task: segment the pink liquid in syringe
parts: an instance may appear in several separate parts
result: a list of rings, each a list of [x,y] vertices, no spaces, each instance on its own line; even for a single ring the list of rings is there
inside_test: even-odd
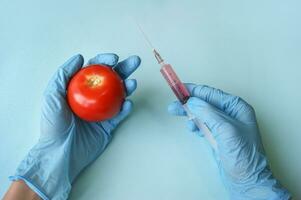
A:
[[[160,71],[171,88],[179,101],[183,104],[185,104],[189,98],[189,92],[185,86],[180,80],[172,68],[170,64],[163,64],[160,70]]]

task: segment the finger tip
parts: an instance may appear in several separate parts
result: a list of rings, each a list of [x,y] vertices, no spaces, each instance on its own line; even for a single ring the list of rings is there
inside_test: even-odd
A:
[[[170,103],[167,108],[168,112],[172,114],[178,106],[177,101]]]
[[[186,115],[186,113],[183,109],[182,104],[178,101],[176,101],[168,105],[167,109],[170,114],[175,115],[181,116]]]
[[[137,80],[135,79],[130,79],[132,80],[134,85],[135,85],[136,88],[137,86]]]
[[[131,111],[131,110],[133,106],[133,102],[131,100],[127,99],[128,100],[124,100],[126,101],[124,102],[122,107],[122,111]]]
[[[83,55],[79,54],[77,54],[77,58],[78,62],[81,66],[84,64],[84,59]]]
[[[110,53],[110,54],[114,60],[115,61],[117,62],[119,60],[119,56],[118,55],[114,53]]]
[[[192,83],[185,83],[185,85],[189,92],[191,96],[198,96],[199,98],[200,94],[200,90],[201,91],[205,88],[209,86],[203,85],[199,85]]]
[[[82,55],[81,54],[77,54],[73,56],[65,63],[71,64],[69,63],[78,63],[83,62],[84,59]]]
[[[202,103],[201,99],[200,99],[197,97],[190,97],[187,102],[186,104],[189,109],[189,110],[194,111],[194,110],[196,106],[200,106]]]
[[[131,95],[136,89],[137,87],[137,81],[134,79],[129,79],[125,81],[126,93],[127,91],[127,96]]]
[[[184,83],[186,87],[193,87],[197,85],[193,83]]]
[[[117,55],[114,53],[100,53],[102,54],[98,54],[93,58],[88,61],[88,64],[102,64],[110,66],[112,66],[116,65],[119,59],[118,55]]]
[[[137,86],[137,80],[135,79],[128,79],[126,82],[127,86],[128,86],[133,89],[134,87],[134,90]]]
[[[189,104],[193,104],[202,102],[202,100],[200,98],[196,97],[190,97],[187,102]]]
[[[138,68],[141,63],[141,60],[139,56],[135,55],[132,55],[134,56],[130,56],[128,59],[130,60],[128,60],[132,69],[133,70],[137,68]]]
[[[190,97],[187,102],[187,104],[188,104],[195,101],[196,99],[196,97]]]
[[[114,68],[116,72],[120,75],[122,79],[126,79],[129,76],[139,67],[141,60],[139,56],[133,55],[135,56],[131,56],[124,60],[118,63]]]
[[[196,84],[192,83],[185,83],[185,87],[186,87],[190,94],[192,94],[193,89],[196,87]]]
[[[83,56],[81,54],[77,54],[75,55],[70,58],[61,66],[59,67],[62,68],[66,71],[68,76],[70,77],[71,76],[81,68],[83,64],[84,60]]]
[[[112,66],[117,64],[118,60],[119,60],[119,56],[117,54],[113,53],[107,53],[102,55],[106,57],[106,62],[107,60],[108,65],[112,65]]]
[[[167,113],[174,114],[174,107],[172,105],[168,105],[167,111],[169,112]]]
[[[139,56],[135,55],[134,55],[130,57],[132,58],[130,59],[132,59],[134,64],[137,66],[139,66],[141,63],[141,58]]]
[[[79,53],[75,55],[76,58],[77,56],[77,58],[82,60],[83,59],[83,55]]]
[[[195,124],[192,120],[188,120],[187,123],[187,127],[190,131],[194,132],[198,130],[198,129]]]

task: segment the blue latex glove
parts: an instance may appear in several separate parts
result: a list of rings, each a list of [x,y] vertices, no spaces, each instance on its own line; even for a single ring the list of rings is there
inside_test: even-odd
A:
[[[208,126],[212,133],[217,143],[217,150],[214,155],[218,165],[223,182],[230,193],[231,199],[252,199],[256,200],[277,199],[289,199],[290,195],[287,190],[283,188],[273,176],[271,171],[268,165],[268,161],[265,155],[258,128],[255,113],[252,107],[239,97],[228,94],[220,90],[206,86],[191,84],[186,84],[191,96],[187,103],[188,107],[193,114]],[[185,116],[186,114],[180,102],[176,101],[169,105],[168,109],[171,114]],[[202,134],[192,121],[188,121],[188,128],[192,131]]]
[[[22,180],[41,197],[44,199],[67,199],[71,188],[71,184],[82,170],[96,159],[104,150],[110,141],[112,136],[112,132],[122,120],[128,116],[132,109],[132,103],[129,99],[125,101],[119,114],[112,119],[93,123],[84,121],[75,116],[70,109],[66,101],[66,88],[69,80],[75,72],[81,69],[84,61],[82,55],[76,55],[68,60],[66,63],[59,68],[50,81],[45,91],[42,109],[41,120],[41,134],[38,143],[33,147],[17,169],[15,176],[10,177],[11,180]],[[103,64],[113,67],[124,80],[140,66],[140,58],[137,56],[133,56],[123,61],[118,63],[118,56],[114,54],[100,54],[88,61],[88,64]],[[125,83],[127,95],[130,95],[136,88],[136,80],[128,79]]]

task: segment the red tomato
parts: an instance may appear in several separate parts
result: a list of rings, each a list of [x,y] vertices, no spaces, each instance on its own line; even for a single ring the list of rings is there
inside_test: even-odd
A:
[[[87,121],[100,121],[112,118],[120,111],[121,107],[126,95],[123,82],[117,73],[110,67],[102,65],[91,65],[83,68],[75,74],[69,83],[67,91],[67,98],[69,105],[74,113],[81,118]]]

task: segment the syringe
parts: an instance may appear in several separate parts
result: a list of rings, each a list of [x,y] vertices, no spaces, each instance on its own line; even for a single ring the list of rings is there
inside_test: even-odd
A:
[[[161,67],[160,71],[163,76],[174,93],[178,100],[182,103],[183,107],[186,112],[189,119],[193,121],[198,128],[200,130],[201,130],[204,135],[204,136],[208,141],[214,150],[216,150],[217,146],[216,142],[206,124],[202,123],[198,118],[193,115],[186,104],[186,103],[190,96],[189,92],[185,86],[180,80],[170,64],[165,63],[164,61],[158,52],[154,49],[153,48],[153,52],[158,62],[161,66]]]
[[[165,63],[164,61],[158,52],[152,45],[151,43],[139,24],[137,22],[137,24],[145,39],[149,45],[151,47],[155,57],[161,67],[160,71],[163,76],[174,93],[178,100],[182,103],[183,107],[186,112],[189,119],[193,121],[198,128],[200,130],[201,130],[204,135],[204,136],[208,141],[214,150],[217,150],[217,144],[212,134],[208,128],[207,125],[202,122],[196,117],[191,112],[186,104],[186,103],[190,96],[189,92],[185,86],[180,80],[170,64]]]

